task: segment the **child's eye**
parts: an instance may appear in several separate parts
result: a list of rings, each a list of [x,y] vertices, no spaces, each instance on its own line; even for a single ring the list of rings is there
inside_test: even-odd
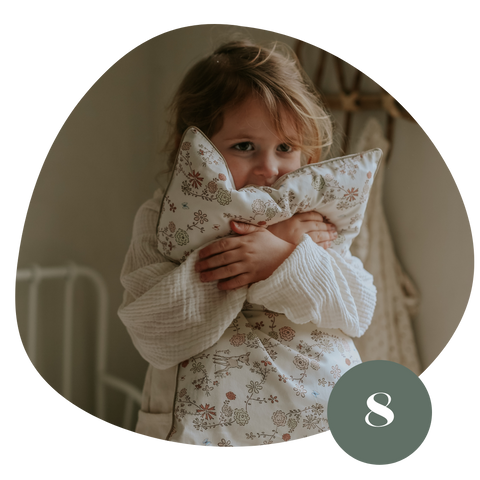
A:
[[[251,142],[241,142],[239,143],[234,145],[232,148],[239,151],[246,152],[255,150],[255,145]],[[289,153],[293,151],[293,147],[285,143],[278,145],[277,150],[284,153]]]
[[[277,149],[282,152],[291,152],[293,150],[291,146],[285,143],[279,145]]]
[[[252,143],[250,142],[242,142],[233,146],[234,149],[241,151],[250,151],[254,149],[254,147]]]

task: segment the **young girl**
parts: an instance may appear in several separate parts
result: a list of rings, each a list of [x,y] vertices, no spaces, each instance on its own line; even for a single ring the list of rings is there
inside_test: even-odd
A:
[[[340,375],[360,361],[350,336],[362,336],[373,316],[376,292],[371,275],[364,270],[360,261],[349,254],[343,257],[328,248],[336,236],[335,228],[315,212],[302,213],[267,228],[232,222],[231,227],[238,236],[224,238],[194,252],[179,266],[166,260],[158,251],[155,230],[165,188],[161,188],[139,210],[135,219],[132,241],[121,273],[121,282],[125,289],[124,299],[118,313],[139,352],[149,363],[136,431],[153,437],[186,443],[226,446],[271,443],[297,438],[327,430],[326,404],[331,389]],[[194,125],[206,134],[226,160],[237,190],[249,184],[269,187],[281,176],[307,163],[318,162],[331,143],[332,127],[318,96],[292,54],[243,42],[229,42],[188,71],[174,98],[173,109],[174,128],[169,142],[171,167],[185,129]],[[244,289],[248,289],[247,302],[242,302]]]

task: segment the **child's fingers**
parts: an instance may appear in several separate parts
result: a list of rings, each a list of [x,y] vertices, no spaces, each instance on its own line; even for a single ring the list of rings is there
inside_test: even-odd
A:
[[[241,260],[241,255],[238,248],[235,249],[222,252],[199,261],[195,265],[195,269],[197,272],[201,272],[212,269],[231,264]]]
[[[335,226],[321,222],[309,222],[308,226],[311,230],[315,230],[325,232],[335,232],[336,230]]]
[[[200,250],[198,255],[200,259],[204,259],[209,257],[213,255],[216,255],[222,252],[238,248],[239,245],[238,238],[228,237],[229,238],[224,238],[212,243],[201,250]]]
[[[302,222],[309,221],[313,221],[324,222],[323,216],[319,213],[314,211],[310,211],[308,212],[298,213],[294,215]]]
[[[326,240],[324,241],[319,241],[315,242],[318,246],[323,247],[325,249],[327,249],[331,247],[333,243],[333,241],[331,240]]]
[[[334,225],[330,225],[326,223],[311,222],[307,227],[305,233],[316,232],[321,236],[328,238],[335,238],[337,234],[337,230]]]
[[[336,239],[338,235],[336,231],[326,231],[312,230],[308,232],[305,232],[311,237],[314,242],[318,244],[326,242],[331,242]]]
[[[297,214],[293,217],[298,216],[298,220],[302,222],[318,222],[325,226],[334,227],[334,225],[325,221],[325,217],[319,213],[314,211],[309,211],[311,212],[306,212],[299,214]]]
[[[212,270],[204,271],[200,273],[200,280],[203,282],[207,282],[223,280],[232,277],[234,277],[243,273],[246,271],[244,262],[236,262]]]
[[[257,231],[261,231],[267,227],[260,227],[255,225],[247,224],[247,223],[231,221],[230,224],[232,230],[236,233],[242,235],[253,233]]]
[[[249,278],[250,278],[248,274],[245,273],[229,279],[223,280],[218,282],[218,289],[223,291],[230,290],[234,290],[240,288],[244,286],[249,285],[250,281]]]
[[[326,222],[324,217],[320,213],[313,211],[309,211],[311,212],[306,212],[299,214],[294,215],[292,218],[298,217],[299,222],[317,222],[317,227],[322,229],[326,228],[327,229],[336,231],[336,227],[334,224]]]

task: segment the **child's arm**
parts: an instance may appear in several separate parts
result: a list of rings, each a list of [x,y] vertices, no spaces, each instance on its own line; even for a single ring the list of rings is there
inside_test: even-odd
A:
[[[218,289],[223,290],[232,290],[267,279],[287,258],[301,241],[304,234],[308,234],[314,242],[326,248],[330,247],[331,241],[337,236],[335,226],[324,222],[322,216],[316,212],[308,212],[295,215],[289,219],[266,228],[238,222],[230,222],[232,230],[241,235],[237,237],[228,237],[213,243],[200,250],[196,271],[200,273],[201,282],[209,282],[218,281]]]
[[[362,336],[371,322],[376,301],[376,289],[373,283],[373,277],[364,270],[361,261],[348,254],[345,258],[332,250],[326,251],[316,245],[309,235],[304,235],[300,244],[289,251],[282,246],[283,241],[264,228],[246,224],[236,224],[232,221],[232,229],[243,236],[222,239],[200,250],[196,269],[201,275],[202,281],[209,283],[217,281],[219,290],[229,290],[251,284],[246,298],[250,303],[261,304],[270,310],[285,314],[292,322],[302,324],[310,321],[325,328],[340,328],[347,334],[353,336]]]
[[[325,222],[323,217],[319,212],[311,211],[312,212],[297,213],[288,219],[273,225],[266,228],[276,236],[294,245],[298,245],[302,240],[304,234],[308,234],[314,242],[326,249],[330,247],[332,242],[337,237],[337,233],[335,225]]]
[[[195,267],[202,282],[218,282],[219,290],[234,290],[268,278],[286,259],[295,250],[295,245],[278,237],[263,227],[230,221],[232,230],[241,235],[237,237],[227,237],[210,244],[199,251],[199,259]]]
[[[158,251],[156,233],[156,224],[161,202],[161,195],[144,203],[137,213],[134,224],[132,240],[125,259],[121,274],[121,282],[125,289],[122,304],[117,313],[126,327],[135,346],[144,359],[156,368],[165,369],[175,365],[203,351],[215,343],[239,313],[246,298],[246,289],[226,292],[218,289],[214,283],[203,284],[194,268],[197,252],[193,252],[180,266],[166,260]]]
[[[312,322],[322,328],[338,328],[351,337],[359,337],[364,334],[371,322],[376,304],[376,289],[373,282],[373,276],[364,269],[361,261],[349,253],[343,256],[331,249],[327,251],[317,246],[308,235],[304,235],[303,240],[283,264],[267,279],[251,286],[248,291],[247,300],[251,303],[260,303],[270,310],[285,314],[292,322],[300,324]]]

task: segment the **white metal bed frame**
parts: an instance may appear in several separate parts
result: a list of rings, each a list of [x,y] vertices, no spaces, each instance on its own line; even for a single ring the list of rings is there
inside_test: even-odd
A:
[[[27,320],[27,338],[25,344],[26,351],[32,363],[36,366],[37,350],[37,337],[39,294],[39,286],[42,282],[53,279],[65,279],[63,315],[63,327],[62,387],[60,392],[67,400],[72,401],[72,366],[74,307],[73,303],[76,278],[85,277],[94,287],[97,299],[97,327],[95,373],[95,415],[101,419],[106,420],[106,388],[110,387],[122,392],[126,397],[122,424],[123,428],[130,429],[132,424],[135,404],[141,406],[141,393],[138,388],[122,379],[106,373],[108,345],[108,291],[104,280],[98,272],[91,268],[71,262],[64,266],[54,267],[41,267],[33,264],[30,268],[18,269],[16,278],[17,282],[21,281],[29,282]]]

